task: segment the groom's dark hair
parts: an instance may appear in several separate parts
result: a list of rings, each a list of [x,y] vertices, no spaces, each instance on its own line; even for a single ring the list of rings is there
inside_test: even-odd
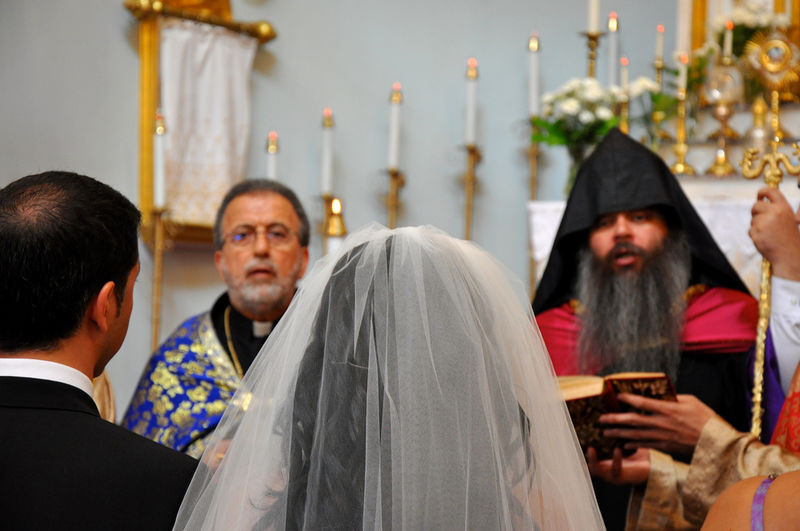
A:
[[[141,218],[138,209],[120,193],[95,179],[70,172],[51,171],[21,178],[0,190],[0,315],[0,352],[12,353],[28,350],[49,350],[76,332],[91,301],[107,281],[114,281],[117,302],[122,303],[129,274],[138,261],[138,230]]]

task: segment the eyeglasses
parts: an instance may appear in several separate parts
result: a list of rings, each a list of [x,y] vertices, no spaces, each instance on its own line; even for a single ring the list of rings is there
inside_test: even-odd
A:
[[[230,243],[232,246],[241,248],[253,245],[256,242],[258,233],[263,231],[268,241],[271,248],[278,249],[285,249],[292,243],[292,234],[297,235],[297,233],[280,224],[275,224],[265,227],[261,226],[257,227],[246,225],[240,226],[224,237],[224,242]]]

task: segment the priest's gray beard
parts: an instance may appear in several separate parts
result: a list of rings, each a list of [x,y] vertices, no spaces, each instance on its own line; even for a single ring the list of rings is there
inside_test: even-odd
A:
[[[580,252],[577,286],[577,296],[583,308],[580,314],[581,324],[578,341],[579,365],[582,373],[605,374],[628,371],[664,371],[675,381],[680,360],[683,319],[686,305],[683,296],[690,278],[691,257],[687,240],[682,232],[672,231],[665,239],[662,248],[649,253],[627,242],[619,242],[607,257],[611,257],[621,247],[631,252],[641,253],[644,257],[640,271],[631,270],[615,272],[610,259],[597,259],[587,247]]]

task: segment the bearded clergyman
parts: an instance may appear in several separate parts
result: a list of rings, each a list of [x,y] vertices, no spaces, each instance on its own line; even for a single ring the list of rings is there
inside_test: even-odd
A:
[[[303,276],[308,262],[309,222],[302,205],[293,191],[275,180],[244,180],[229,191],[218,209],[214,230],[216,267],[227,288],[210,310],[187,319],[153,354],[144,371],[122,423],[124,427],[165,445],[199,458],[205,447],[205,440],[214,431],[246,372],[270,333],[291,302],[299,279]]]
[[[758,313],[757,303],[725,257],[663,161],[644,146],[614,128],[581,167],[566,206],[549,259],[533,303],[534,313],[558,375],[587,373],[604,374],[626,371],[662,371],[671,377],[678,393],[694,394],[738,430],[749,429],[748,356],[754,343]],[[623,529],[629,489],[596,482],[597,497],[609,529]],[[678,457],[687,462],[691,457],[691,447]]]

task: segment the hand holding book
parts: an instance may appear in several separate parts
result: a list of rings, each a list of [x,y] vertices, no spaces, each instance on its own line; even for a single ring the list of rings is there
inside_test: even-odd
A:
[[[598,421],[601,415],[612,413],[624,413],[632,411],[628,404],[619,400],[619,395],[633,393],[662,401],[676,401],[675,392],[671,380],[663,373],[630,372],[612,374],[604,377],[583,375],[559,377],[559,383],[583,451],[586,452],[590,447],[595,449],[597,460],[611,459],[614,448],[621,447],[626,442],[619,438],[607,436],[604,432],[605,426]],[[625,453],[631,453],[634,448]]]
[[[700,436],[703,426],[714,415],[714,411],[693,395],[677,395],[677,401],[668,401],[649,398],[632,394],[619,394],[616,399],[646,413],[628,412],[604,414],[599,417],[599,423],[609,426],[603,430],[604,437],[625,439],[624,448],[628,450],[645,447],[656,449],[671,453],[691,454]]]

